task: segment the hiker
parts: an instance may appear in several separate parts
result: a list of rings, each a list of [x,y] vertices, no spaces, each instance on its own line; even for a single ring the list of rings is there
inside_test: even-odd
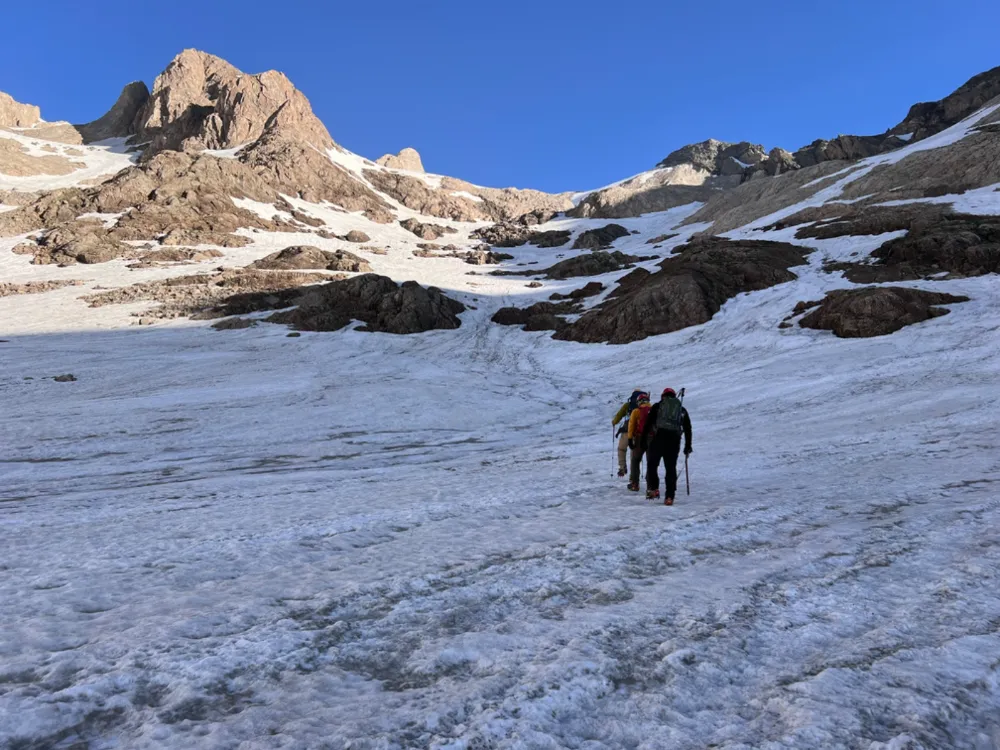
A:
[[[620,421],[625,420],[617,433],[618,439],[617,451],[618,455],[618,477],[625,477],[628,471],[627,464],[628,432],[628,418],[631,414],[632,410],[636,408],[639,395],[645,392],[640,388],[635,388],[630,397],[621,407],[612,418],[612,425],[616,427]]]
[[[631,451],[630,478],[628,489],[635,492],[639,491],[639,485],[641,465],[644,455],[647,449],[646,424],[651,407],[649,393],[641,393],[637,400],[637,406],[630,415],[627,435],[628,439],[628,446]]]
[[[682,405],[672,388],[666,388],[662,393],[661,400],[651,408],[646,420],[648,466],[646,479],[647,485],[646,499],[655,499],[660,498],[658,469],[661,458],[665,464],[666,485],[664,492],[664,505],[673,505],[677,487],[677,476],[676,463],[680,449],[680,443],[682,432],[685,439],[684,453],[686,457],[691,454],[692,430],[688,412]]]

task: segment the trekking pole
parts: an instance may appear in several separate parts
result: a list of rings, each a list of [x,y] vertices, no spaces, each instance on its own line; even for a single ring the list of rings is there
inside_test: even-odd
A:
[[[613,445],[612,456],[612,460],[611,477],[613,478],[615,475],[616,447],[617,449],[616,440],[616,434],[615,436],[616,429],[614,423],[612,426],[612,441]]]

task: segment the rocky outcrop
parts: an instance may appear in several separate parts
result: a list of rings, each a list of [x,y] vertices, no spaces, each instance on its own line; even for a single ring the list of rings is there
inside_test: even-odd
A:
[[[572,300],[578,300],[591,297],[601,293],[605,288],[602,283],[594,281],[586,284],[585,286],[572,291],[567,294],[553,293],[549,299],[553,301]]]
[[[69,286],[79,286],[86,282],[78,280],[50,280],[48,281],[31,281],[24,283],[0,282],[0,297],[42,293]]]
[[[872,337],[890,334],[904,327],[950,313],[947,309],[934,306],[968,301],[968,297],[897,287],[867,287],[859,289],[837,290],[829,293],[819,306],[800,321],[799,325],[806,328],[829,330],[839,337],[849,338]]]
[[[950,127],[976,112],[988,103],[1000,95],[1000,66],[975,76],[954,92],[943,99],[935,102],[919,103],[912,106],[903,121],[889,131],[892,135],[912,135],[912,141],[918,141]]]
[[[678,254],[663,261],[655,274],[638,268],[623,279],[618,288],[603,303],[557,331],[555,338],[590,343],[601,342],[626,343],[708,322],[725,302],[740,293],[762,289],[796,279],[790,268],[804,264],[808,249],[783,243],[754,241],[735,241],[712,237],[683,246]]]
[[[7,128],[29,128],[40,122],[40,111],[39,107],[18,102],[5,92],[0,92],[0,127]]]
[[[609,247],[618,239],[629,235],[629,231],[623,226],[616,224],[609,224],[605,226],[597,229],[587,230],[581,233],[573,244],[572,249],[584,249],[597,250]]]
[[[462,304],[448,297],[435,287],[424,288],[412,280],[399,285],[387,277],[371,274],[365,274],[347,280],[312,286],[275,295],[270,304],[273,309],[297,305],[296,309],[272,315],[267,321],[287,324],[299,330],[334,331],[345,327],[356,319],[365,324],[360,330],[402,334],[416,333],[437,329],[456,329],[462,324],[457,315],[466,309]],[[252,295],[250,300],[239,298],[228,300],[222,308],[235,314],[243,312],[239,307],[254,303],[262,295]]]
[[[572,314],[580,310],[574,302],[538,302],[525,308],[505,307],[497,311],[491,318],[492,322],[502,325],[509,326],[515,325],[522,326],[524,331],[561,330],[566,324],[563,315]]]
[[[654,172],[649,180],[644,175],[614,186],[589,194],[574,208],[566,212],[568,216],[579,218],[617,219],[640,216],[644,214],[664,211],[680,206],[698,202],[706,202],[718,193],[719,188],[711,181],[709,173],[686,167],[678,167],[668,171]]]
[[[710,139],[699,143],[687,145],[673,152],[655,166],[659,169],[688,165],[714,176],[741,176],[746,169],[761,164],[767,157],[767,153],[763,146],[747,142],[733,143]]]
[[[367,261],[351,253],[342,250],[334,251],[325,251],[313,246],[292,246],[251,263],[251,268],[267,270],[324,270],[340,272],[357,272],[364,273],[371,272],[372,268]]]
[[[387,154],[376,160],[377,164],[393,169],[405,170],[423,173],[425,172],[420,155],[414,148],[404,148],[397,155]]]
[[[622,270],[643,259],[637,256],[628,255],[619,251],[609,252],[598,251],[588,254],[566,259],[557,263],[540,273],[545,273],[547,278],[557,280],[576,277],[593,276]]]
[[[873,136],[861,136],[843,135],[830,140],[817,140],[810,144],[795,151],[792,157],[799,167],[808,167],[826,161],[858,160],[897,149],[905,145],[905,141],[893,135],[885,134]]]
[[[147,103],[150,93],[145,83],[137,81],[126,85],[115,103],[108,112],[98,119],[88,123],[74,126],[85,144],[112,138],[124,138],[135,134],[135,123],[139,113]]]
[[[43,234],[34,250],[33,264],[51,264],[68,265],[77,263],[88,264],[102,263],[119,258],[134,258],[139,254],[137,249],[114,238],[101,221],[93,220],[79,220],[63,224]]]
[[[400,222],[400,225],[405,229],[420,238],[429,241],[435,240],[446,234],[456,234],[457,230],[448,226],[423,223],[414,218],[410,218]]]
[[[313,113],[307,100],[282,73],[271,71],[255,75],[245,74],[220,58],[190,48],[178,55],[156,79],[147,101],[138,113],[133,126],[137,142],[148,143],[146,154],[150,156],[166,149],[176,150],[227,149],[249,143],[260,137],[281,110],[285,133],[304,144],[324,149],[334,145],[326,129]]]

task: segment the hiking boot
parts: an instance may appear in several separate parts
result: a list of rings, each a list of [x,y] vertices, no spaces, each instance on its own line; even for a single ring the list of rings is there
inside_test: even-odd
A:
[[[660,496],[660,491],[657,489],[653,490],[647,490],[646,495],[646,499],[658,499]]]
[[[626,475],[626,471],[623,469],[619,469],[618,472],[618,476],[619,478],[627,476]]]
[[[670,497],[668,497],[664,499],[664,505],[667,506],[672,506],[674,503],[674,498]]]
[[[638,483],[634,483],[630,482],[628,486],[628,490],[633,492],[637,492],[639,491],[639,487]]]

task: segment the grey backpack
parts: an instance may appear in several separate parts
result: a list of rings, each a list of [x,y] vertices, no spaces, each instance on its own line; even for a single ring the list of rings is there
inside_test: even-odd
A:
[[[655,426],[657,432],[662,431],[681,434],[683,428],[683,408],[681,403],[677,398],[669,397],[660,401]]]

